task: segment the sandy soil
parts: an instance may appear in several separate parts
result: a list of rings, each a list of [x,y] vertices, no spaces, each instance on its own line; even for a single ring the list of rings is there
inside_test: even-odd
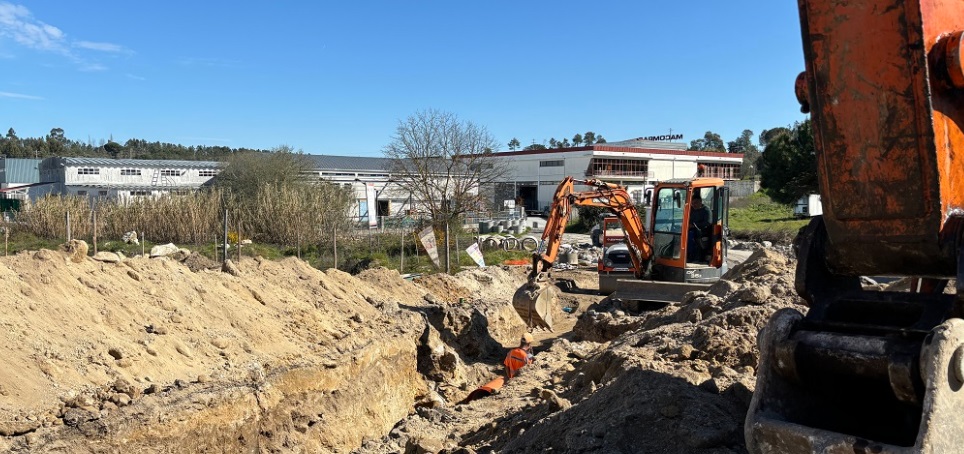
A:
[[[791,290],[793,261],[771,250],[759,250],[707,293],[691,293],[683,302],[652,312],[630,313],[621,302],[596,295],[594,270],[555,271],[560,316],[553,332],[536,332],[536,361],[494,396],[459,405],[473,389],[501,373],[501,359],[526,329],[511,306],[512,293],[525,280],[526,267],[490,267],[405,281],[397,272],[378,267],[353,276],[336,270],[319,271],[294,258],[276,262],[249,258],[220,269],[196,255],[182,254],[175,258],[122,258],[117,263],[92,260],[75,245],[60,251],[43,250],[0,259],[0,325],[7,366],[0,371],[0,450],[19,452],[531,452],[743,452],[742,421],[753,388],[757,332],[776,309],[801,303]]]

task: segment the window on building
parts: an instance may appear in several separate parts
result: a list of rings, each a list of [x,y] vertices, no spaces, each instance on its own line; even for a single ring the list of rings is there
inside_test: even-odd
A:
[[[732,163],[698,163],[702,172],[701,176],[706,177],[729,179],[736,179],[740,178],[740,172],[741,164]]]
[[[77,190],[77,195],[80,196],[85,196],[89,193],[85,190],[79,190],[78,192]]]
[[[539,163],[539,167],[563,167],[564,165],[564,160],[546,160],[544,161],[540,161]]]
[[[129,192],[131,196],[146,196],[150,195],[149,191],[137,190],[133,190]]]
[[[207,169],[202,169],[200,170],[199,171],[199,176],[204,177],[212,177],[217,176],[218,172],[217,170]]]
[[[141,170],[142,169],[121,169],[120,173],[122,177],[123,176],[138,176],[142,175]]]
[[[104,197],[108,196],[108,191],[104,190],[100,190],[102,191],[99,191],[98,195]]]
[[[625,176],[648,177],[648,160],[605,158],[593,158],[590,163],[590,166],[587,174],[591,176]]]
[[[161,171],[161,176],[180,176],[182,172],[178,170],[164,169],[162,170]]]
[[[78,175],[99,175],[100,173],[100,169],[98,168],[78,168]]]

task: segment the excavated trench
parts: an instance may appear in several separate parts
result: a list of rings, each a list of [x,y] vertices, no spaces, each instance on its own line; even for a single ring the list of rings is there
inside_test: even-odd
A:
[[[538,333],[536,362],[494,396],[462,405],[455,404],[498,372],[502,357],[525,329],[509,302],[525,271],[496,268],[425,277],[415,284],[386,269],[367,270],[355,276],[332,270],[321,272],[293,258],[279,262],[248,258],[221,273],[196,255],[182,254],[181,260],[135,258],[113,263],[96,261],[68,252],[42,251],[0,259],[0,290],[11,296],[0,302],[0,338],[7,347],[7,361],[20,367],[0,370],[0,450],[16,452],[418,452],[529,452],[533,450],[635,452],[743,452],[741,423],[754,383],[757,332],[776,309],[799,306],[792,289],[792,262],[778,252],[760,251],[707,293],[692,294],[680,304],[638,314],[628,313],[618,302],[571,289],[560,294],[560,306],[580,307],[563,333]],[[574,274],[560,280],[571,287]]]
[[[1,303],[0,320],[9,363],[20,367],[0,372],[0,450],[16,452],[348,452],[368,441],[380,439],[419,407],[437,407],[462,398],[498,365],[503,343],[516,338],[525,330],[505,298],[499,303],[498,287],[509,293],[522,278],[507,272],[466,272],[469,289],[450,276],[430,278],[420,286],[405,281],[395,272],[383,269],[369,270],[355,277],[334,270],[320,272],[295,259],[278,262],[248,258],[221,273],[195,255],[183,254],[181,260],[135,258],[113,263],[92,260],[73,250],[45,251],[0,259],[0,290],[11,296]],[[455,305],[451,300],[481,294],[484,287],[492,297]],[[445,301],[434,294],[455,296]]]

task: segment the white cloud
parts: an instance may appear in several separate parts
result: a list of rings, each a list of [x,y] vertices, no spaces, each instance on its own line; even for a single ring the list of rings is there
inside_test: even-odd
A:
[[[28,9],[21,5],[16,5],[6,2],[0,2],[0,36],[5,36],[11,38],[18,43],[27,47],[40,50],[51,51],[66,53],[66,36],[60,29],[37,20],[33,17]]]
[[[66,34],[57,27],[47,24],[35,18],[25,6],[0,0],[0,38],[6,37],[23,46],[31,49],[61,54],[79,66],[81,71],[103,71],[108,68],[98,63],[92,63],[75,49],[80,49],[100,52],[132,54],[132,51],[120,45],[112,43],[87,41],[82,40],[73,42],[68,41]]]
[[[82,62],[78,62],[80,66],[79,70],[87,72],[96,72],[105,71],[109,68],[103,65],[98,63]]]
[[[45,98],[36,96],[16,93],[6,92],[0,92],[0,97],[13,98],[20,99],[37,100],[41,100]]]
[[[143,81],[147,80],[145,77],[139,76],[132,74],[128,73],[124,75],[129,78],[134,80]]]
[[[129,52],[122,46],[116,44],[99,42],[79,41],[73,44],[76,47],[86,49],[112,53],[125,53]]]

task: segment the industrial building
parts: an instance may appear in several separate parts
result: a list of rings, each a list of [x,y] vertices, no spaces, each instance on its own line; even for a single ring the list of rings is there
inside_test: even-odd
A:
[[[509,169],[506,180],[492,188],[494,210],[502,210],[507,202],[519,202],[529,211],[541,211],[549,205],[557,185],[567,176],[579,178],[597,178],[624,186],[636,200],[641,200],[644,189],[660,181],[677,178],[693,178],[699,171],[702,175],[730,180],[739,180],[743,154],[688,151],[685,143],[639,139],[567,148],[498,152],[493,158]],[[5,198],[34,198],[49,194],[73,195],[127,199],[135,197],[152,197],[198,189],[216,175],[225,163],[210,161],[153,160],[57,157],[42,159],[0,159],[0,191],[6,192]],[[392,174],[393,160],[381,157],[309,155],[313,168],[310,177],[351,188],[355,195],[355,215],[364,222],[370,214],[380,217],[401,215],[417,208],[419,202],[395,183],[399,177]]]
[[[570,176],[581,179],[595,178],[624,186],[635,200],[640,201],[646,187],[665,180],[696,177],[699,170],[702,176],[734,180],[739,180],[743,154],[699,151],[688,151],[685,143],[646,140],[640,138],[623,141],[567,148],[502,152],[495,154],[496,158],[510,163],[510,180],[496,188],[496,200],[521,200],[527,211],[541,211],[551,204],[554,191],[563,178]]]
[[[33,198],[49,194],[101,197],[122,200],[126,200],[137,197],[156,197],[168,194],[196,190],[209,180],[219,173],[225,163],[210,161],[155,160],[60,157],[44,158],[39,165],[39,181],[44,183],[31,188],[30,197]]]

